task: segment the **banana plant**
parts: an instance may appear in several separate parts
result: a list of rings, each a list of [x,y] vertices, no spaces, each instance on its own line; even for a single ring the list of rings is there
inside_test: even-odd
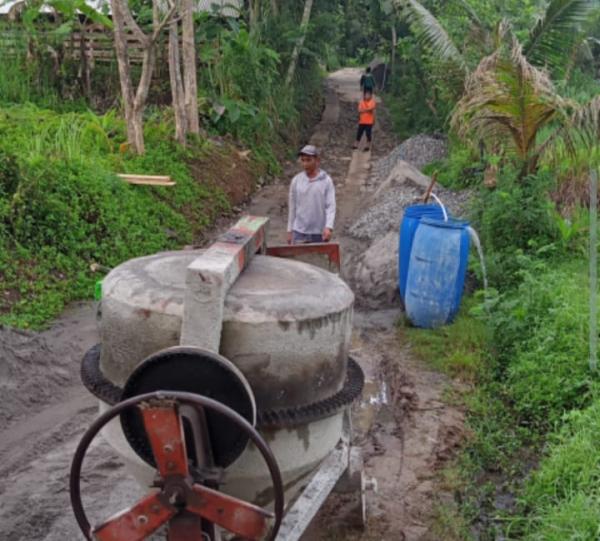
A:
[[[45,8],[49,8],[61,16],[64,22],[55,31],[57,36],[66,36],[73,30],[73,26],[77,21],[78,15],[82,14],[91,22],[102,25],[109,29],[112,29],[112,22],[106,13],[102,11],[101,6],[106,5],[104,2],[94,2],[100,6],[98,10],[92,3],[85,0],[22,0],[23,9],[21,19],[25,27],[31,32],[36,32],[35,23],[43,12]],[[0,0],[0,5],[7,5],[12,2],[8,0]]]

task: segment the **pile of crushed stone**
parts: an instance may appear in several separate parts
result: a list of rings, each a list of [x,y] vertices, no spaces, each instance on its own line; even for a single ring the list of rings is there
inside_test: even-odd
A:
[[[351,270],[349,278],[356,294],[359,306],[378,309],[397,305],[399,301],[397,283],[399,229],[406,207],[421,202],[431,180],[418,169],[431,161],[443,158],[447,154],[445,139],[423,135],[418,135],[405,141],[373,166],[367,184],[372,194],[363,214],[348,227],[347,232],[353,237],[365,243],[364,251],[354,256],[350,266]],[[464,218],[471,195],[470,190],[452,191],[435,184],[433,191],[441,201],[450,215],[456,218]]]
[[[78,370],[73,367],[78,355],[75,350],[63,345],[60,349],[50,346],[49,342],[40,334],[0,326],[0,407],[0,432],[28,412],[39,409],[41,405],[56,401],[61,394],[61,390],[77,381],[79,377]]]
[[[407,182],[404,186],[389,189],[381,200],[367,210],[352,224],[348,230],[353,237],[363,240],[374,241],[389,232],[398,230],[406,207],[422,202],[423,192],[421,188]],[[467,191],[461,192],[455,192],[437,187],[434,191],[443,203],[450,215],[456,218],[464,217],[466,208],[471,194]]]
[[[386,156],[374,163],[372,169],[372,174],[377,177],[385,179],[389,174],[399,160],[406,161],[419,170],[429,163],[443,159],[447,156],[447,140],[442,136],[435,136],[424,134],[419,134],[406,140],[395,148]]]

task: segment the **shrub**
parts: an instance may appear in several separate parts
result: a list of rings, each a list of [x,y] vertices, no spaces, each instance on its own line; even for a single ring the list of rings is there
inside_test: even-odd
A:
[[[29,106],[0,109],[0,322],[19,326],[39,326],[58,313],[69,300],[91,296],[93,284],[99,277],[90,272],[90,263],[97,262],[110,268],[127,259],[188,243],[221,212],[228,208],[226,196],[208,179],[199,182],[190,173],[188,160],[219,159],[220,151],[201,139],[185,150],[171,140],[169,123],[159,118],[150,118],[147,125],[147,153],[143,156],[132,156],[119,151],[124,136],[122,123],[112,114],[99,117],[90,112],[59,114]],[[177,183],[176,189],[130,185],[117,178],[113,171],[170,175]]]
[[[516,289],[504,295],[492,312],[491,321],[498,358],[498,377],[503,378],[519,422],[540,430],[546,430],[559,420],[565,411],[586,405],[591,397],[593,385],[587,361],[587,310],[589,290],[581,285],[585,278],[583,261],[570,264],[552,265],[531,259],[520,271],[521,283]]]
[[[443,160],[430,163],[423,168],[423,172],[428,175],[436,173],[437,182],[443,186],[454,189],[460,189],[481,184],[483,180],[483,174],[484,164],[480,162],[472,149],[464,145],[459,141],[455,139],[450,139],[449,144],[448,157]]]
[[[545,456],[525,487],[520,503],[523,512],[531,514],[519,526],[524,532],[524,538],[531,541],[561,541],[565,539],[586,539],[591,541],[597,539],[600,532],[600,401],[596,400],[589,408],[583,411],[575,411],[566,416],[566,424],[558,434],[552,437]]]
[[[531,257],[556,255],[555,243],[560,240],[561,234],[554,207],[548,195],[548,190],[552,180],[548,172],[542,172],[527,177],[523,183],[516,182],[516,172],[506,168],[500,173],[497,188],[492,190],[481,187],[478,197],[474,198],[470,212],[473,225],[478,232],[485,252],[490,285],[498,289],[504,289],[517,285],[520,279],[522,265]]]
[[[473,212],[482,239],[488,251],[504,252],[516,249],[527,251],[552,243],[558,237],[558,231],[554,216],[554,206],[548,196],[548,191],[552,184],[552,178],[548,172],[541,172],[535,175],[530,175],[521,183],[516,180],[516,172],[506,167],[499,176],[497,190],[482,189],[479,197],[475,201]]]

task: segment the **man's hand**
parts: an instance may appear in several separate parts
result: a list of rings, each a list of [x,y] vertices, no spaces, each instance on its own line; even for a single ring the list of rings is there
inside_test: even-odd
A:
[[[292,232],[290,231],[291,232],[287,232],[287,243],[291,245],[292,243]]]
[[[332,234],[332,229],[325,227],[322,233],[323,240],[324,242],[328,242],[331,238]]]

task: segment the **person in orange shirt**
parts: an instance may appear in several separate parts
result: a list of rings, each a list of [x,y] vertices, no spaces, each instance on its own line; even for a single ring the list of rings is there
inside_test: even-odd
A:
[[[356,140],[352,148],[357,149],[364,132],[366,135],[367,141],[367,145],[364,149],[365,153],[370,150],[372,138],[372,130],[375,120],[375,115],[376,103],[371,91],[366,90],[363,98],[359,103],[358,107],[359,117],[359,121]]]

